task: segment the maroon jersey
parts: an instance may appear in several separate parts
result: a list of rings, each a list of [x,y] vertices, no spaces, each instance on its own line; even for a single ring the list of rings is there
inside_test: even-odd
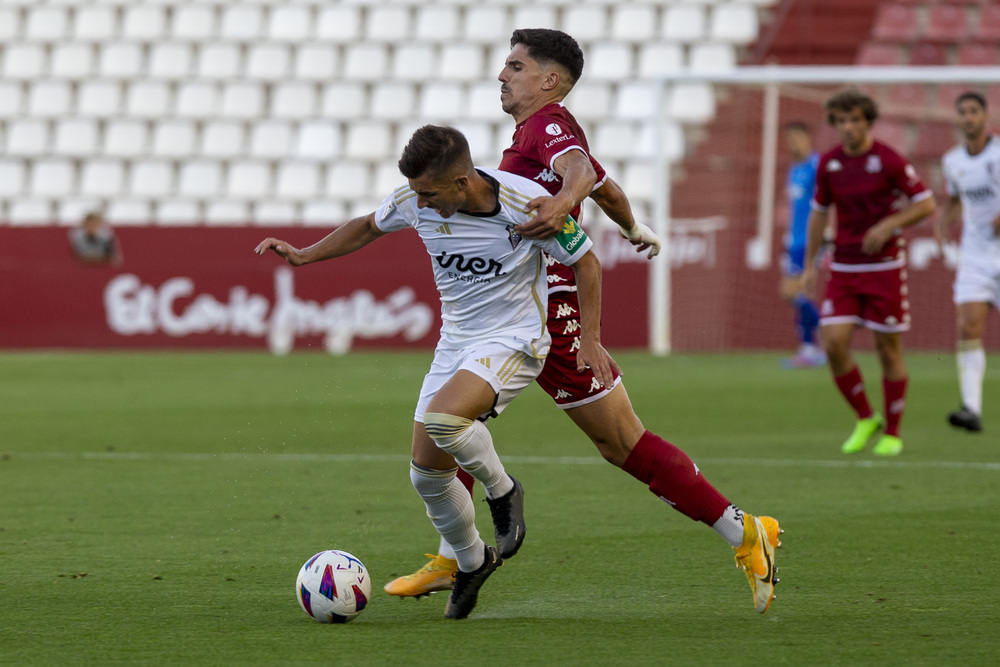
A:
[[[921,181],[915,170],[906,159],[881,142],[875,140],[870,150],[861,156],[848,156],[840,145],[822,156],[818,166],[812,208],[825,212],[832,203],[836,208],[837,228],[833,261],[835,270],[867,270],[905,264],[904,241],[898,234],[888,241],[877,255],[867,255],[862,252],[861,246],[865,233],[876,224],[893,213],[896,202],[902,194],[914,201],[922,200],[932,194]]]
[[[557,194],[562,186],[562,179],[553,168],[555,160],[561,155],[571,150],[582,150],[588,157],[597,175],[595,190],[606,180],[606,171],[590,154],[586,136],[574,117],[561,103],[553,103],[539,110],[515,128],[511,145],[504,153],[498,169],[536,181],[553,195]],[[549,292],[575,291],[575,278],[572,269],[547,258]],[[575,219],[580,220],[580,207],[576,207],[571,213]]]

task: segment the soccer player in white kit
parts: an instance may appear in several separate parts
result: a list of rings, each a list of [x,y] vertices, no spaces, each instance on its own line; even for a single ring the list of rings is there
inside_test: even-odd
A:
[[[961,213],[962,229],[960,260],[954,285],[954,301],[956,305],[958,334],[957,361],[962,407],[948,414],[948,420],[953,426],[975,432],[982,431],[982,388],[986,362],[982,338],[990,308],[1000,304],[1000,138],[987,131],[987,103],[983,96],[975,92],[966,92],[956,99],[958,125],[964,136],[964,143],[948,151],[943,158],[943,168],[949,200],[936,228],[939,243],[944,237],[948,228]]]
[[[396,189],[373,213],[351,220],[315,244],[300,250],[276,238],[266,238],[254,251],[261,255],[272,249],[294,266],[337,257],[356,251],[385,234],[412,227],[417,231],[429,253],[442,305],[442,328],[434,359],[421,387],[414,418],[410,478],[439,534],[454,548],[459,568],[446,608],[446,618],[466,618],[475,606],[480,587],[505,558],[515,554],[524,538],[523,487],[505,472],[484,421],[499,414],[541,371],[551,340],[546,327],[547,287],[543,250],[577,271],[583,334],[577,363],[591,367],[600,383],[613,384],[616,365],[600,344],[600,264],[591,250],[592,242],[571,217],[556,237],[543,241],[522,238],[513,228],[529,219],[525,203],[547,193],[543,187],[515,174],[474,167],[464,135],[450,127],[424,126],[416,131],[404,150],[398,166],[409,184]],[[456,478],[458,465],[484,485],[494,522],[497,549],[484,543],[475,527],[472,497]]]

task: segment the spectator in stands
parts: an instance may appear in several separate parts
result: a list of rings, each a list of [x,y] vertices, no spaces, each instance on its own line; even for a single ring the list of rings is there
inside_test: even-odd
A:
[[[121,250],[115,234],[111,226],[107,224],[100,212],[94,211],[86,214],[79,226],[70,230],[68,236],[73,253],[80,262],[93,265],[118,266],[122,260]]]
[[[826,357],[816,340],[819,315],[816,305],[812,299],[803,292],[802,277],[811,200],[815,183],[819,155],[813,149],[808,127],[802,121],[792,121],[785,125],[784,134],[786,146],[793,160],[787,175],[787,193],[789,205],[789,221],[784,240],[784,253],[782,259],[782,276],[779,288],[780,296],[794,308],[796,329],[799,342],[797,354],[782,363],[787,368],[806,368],[826,365]]]
[[[837,223],[831,274],[821,308],[822,340],[836,385],[859,419],[850,437],[843,443],[841,451],[848,454],[863,451],[871,437],[884,426],[886,430],[873,449],[876,455],[898,455],[904,446],[899,434],[908,377],[901,350],[901,333],[910,328],[904,244],[900,231],[928,217],[935,209],[934,197],[905,158],[871,136],[870,129],[879,114],[875,103],[869,95],[853,89],[834,94],[826,103],[827,120],[837,131],[841,144],[821,157],[818,166],[803,271],[807,294],[815,288],[817,254],[822,246],[829,207],[835,207]],[[849,350],[854,332],[859,325],[872,330],[882,371],[885,418],[871,410],[860,372]],[[910,199],[900,210],[896,206],[900,193]]]
[[[1000,140],[987,130],[988,113],[986,98],[977,92],[965,92],[956,101],[959,128],[964,136],[964,143],[947,152],[942,161],[949,199],[936,227],[939,244],[956,217],[962,216],[961,253],[954,286],[958,333],[957,360],[962,407],[947,416],[953,426],[975,432],[982,431],[982,396],[986,362],[982,338],[990,308],[1000,304],[1000,180]]]

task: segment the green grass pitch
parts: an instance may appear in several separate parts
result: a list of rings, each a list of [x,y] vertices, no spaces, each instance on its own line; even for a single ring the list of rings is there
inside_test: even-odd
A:
[[[893,460],[839,454],[839,445],[853,424],[825,369],[780,371],[777,355],[618,355],[633,402],[645,425],[685,449],[720,490],[747,511],[776,515],[786,530],[777,561],[781,583],[767,615],[754,614],[749,588],[728,547],[714,532],[670,509],[627,475],[604,463],[584,436],[533,385],[491,427],[501,456],[526,487],[527,540],[521,552],[490,579],[471,618],[458,622],[443,619],[444,593],[417,601],[389,598],[380,585],[421,565],[438,541],[409,482],[407,465],[413,403],[430,354],[360,353],[338,358],[306,352],[283,357],[234,353],[0,354],[0,664],[73,664],[226,665],[331,664],[459,665],[834,664],[986,665],[1000,663],[997,505],[1000,492],[1000,356],[989,358],[984,434],[956,433],[943,418],[958,402],[953,355],[908,353],[911,380],[903,433],[905,453]],[[297,570],[307,557],[325,548],[342,548],[362,558],[374,578],[373,600],[359,619],[345,626],[317,625],[299,609],[292,589]],[[879,376],[873,356],[859,357],[872,401],[881,407]],[[477,494],[479,530],[492,541],[489,514]]]

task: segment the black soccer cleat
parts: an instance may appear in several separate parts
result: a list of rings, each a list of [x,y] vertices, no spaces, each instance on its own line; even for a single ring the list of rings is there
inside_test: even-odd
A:
[[[493,499],[486,499],[489,505],[495,530],[496,545],[501,557],[505,559],[511,558],[517,553],[523,542],[526,531],[523,506],[524,492],[523,487],[517,479],[511,477],[514,487],[511,491],[504,495]]]
[[[970,410],[963,405],[960,409],[949,413],[948,420],[951,425],[958,428],[963,428],[971,432],[982,432],[982,422],[981,417]]]
[[[485,561],[480,568],[472,572],[464,572],[460,570],[456,573],[453,586],[445,610],[445,617],[453,619],[464,619],[472,612],[476,605],[480,588],[494,571],[504,563],[495,547],[487,544],[485,548]]]

